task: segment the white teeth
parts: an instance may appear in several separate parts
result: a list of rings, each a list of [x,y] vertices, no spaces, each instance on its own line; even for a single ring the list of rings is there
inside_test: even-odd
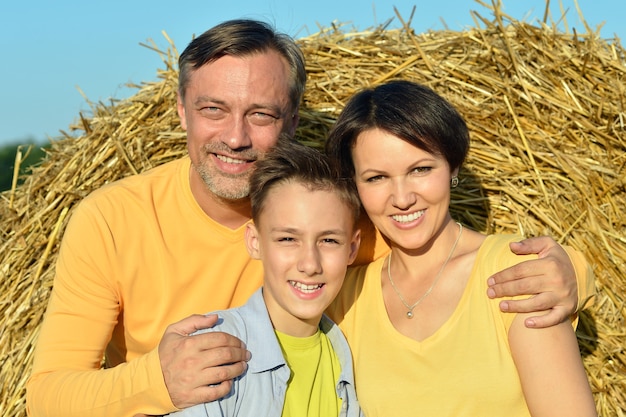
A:
[[[220,155],[216,155],[218,159],[227,163],[234,164],[243,164],[247,162],[246,160],[236,159],[231,158],[227,156]]]
[[[290,285],[305,293],[311,293],[316,291],[320,289],[323,285],[324,284],[318,284],[310,285],[304,284],[300,282],[294,281],[289,281]]]
[[[405,223],[413,221],[417,219],[423,215],[425,211],[421,210],[423,211],[418,211],[411,214],[405,215],[392,215],[391,217],[396,221],[401,223]]]

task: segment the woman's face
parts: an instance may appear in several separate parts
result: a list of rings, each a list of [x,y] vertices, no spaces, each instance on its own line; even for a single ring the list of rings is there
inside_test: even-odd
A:
[[[382,234],[391,240],[392,245],[408,250],[418,250],[425,247],[439,233],[445,222],[449,219],[450,187],[451,174],[449,165],[443,157],[429,153],[383,130],[373,129],[362,132],[357,138],[351,153],[355,169],[355,180],[363,206],[374,224]]]

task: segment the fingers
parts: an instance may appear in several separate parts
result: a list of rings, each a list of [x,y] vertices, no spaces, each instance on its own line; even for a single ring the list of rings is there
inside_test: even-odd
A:
[[[542,290],[546,290],[546,283],[542,277],[537,275],[532,267],[531,261],[526,261],[508,268],[493,275],[487,280],[488,288],[488,296],[491,298],[499,298],[507,296],[530,295],[536,294]]]
[[[214,401],[221,398],[229,393],[234,379],[245,372],[247,366],[245,361],[242,361],[226,365],[210,367],[198,371],[192,375],[186,374],[190,377],[188,380],[180,379],[177,387],[172,387],[170,394],[173,403],[179,408],[185,408],[197,404]],[[190,389],[182,388],[174,389],[178,387],[191,387]],[[169,391],[170,385],[167,386]]]
[[[578,302],[576,277],[571,263],[565,265],[551,255],[545,258],[525,261],[492,275],[487,281],[488,287],[487,293],[490,298],[495,298],[537,294],[544,293],[553,293],[555,298],[551,298],[556,303],[545,307],[551,308],[560,305],[569,309],[572,314],[575,310]]]
[[[215,317],[207,317],[196,315],[187,318],[171,325],[167,328],[158,348],[159,357],[165,383],[173,403],[177,408],[186,408],[196,404],[215,400],[229,393],[233,379],[245,372],[250,355],[244,343],[234,336],[221,332],[207,332],[194,334],[187,336],[194,329],[202,328],[209,323],[215,324]]]
[[[166,333],[176,333],[185,336],[189,335],[199,330],[210,328],[214,326],[218,320],[218,316],[214,314],[208,315],[200,315],[196,314],[183,319],[171,325],[166,329]]]
[[[233,382],[231,378],[230,380],[226,380],[218,384],[208,385],[204,385],[197,388],[193,393],[193,397],[189,399],[189,403],[196,404],[205,403],[215,401],[220,399],[227,395],[231,390]],[[178,407],[181,408],[186,408],[184,407]]]
[[[504,300],[499,303],[499,307],[503,312],[518,313],[523,313],[542,312],[551,309],[554,304],[555,304],[556,298],[553,294],[548,293],[544,293],[529,298],[514,300]]]
[[[525,326],[531,328],[543,328],[553,326],[562,322],[570,318],[572,313],[571,308],[559,304],[559,299],[555,293],[551,292],[539,294],[529,298],[514,300],[504,300],[499,303],[500,311],[512,313],[521,313],[544,312],[543,314],[526,318],[524,322]]]
[[[524,322],[525,326],[531,328],[544,328],[553,326],[571,318],[569,309],[558,306],[548,310],[543,314],[526,318]],[[522,313],[526,312],[541,311],[543,303],[540,302],[535,305],[531,303],[525,304],[526,301],[534,300],[534,298],[527,300],[513,300],[501,301],[500,306],[501,310],[507,312],[517,312]]]
[[[537,254],[541,256],[547,251],[555,247],[560,247],[553,238],[546,236],[539,237],[534,237],[525,239],[519,242],[514,242],[509,245],[513,253],[520,255]]]
[[[525,322],[526,327],[542,328],[555,325],[570,317],[576,310],[578,302],[576,276],[574,268],[565,250],[550,237],[537,237],[510,244],[511,251],[519,255],[528,254],[537,254],[539,258],[518,263],[489,277],[487,295],[491,298],[511,297],[527,295],[532,297],[524,299],[502,301],[499,306],[503,312],[521,313],[546,312],[526,318]]]
[[[564,265],[561,260],[551,255],[545,258],[540,258],[524,261],[496,273],[489,277],[488,282],[489,289],[492,289],[495,297],[524,295],[532,295],[537,293],[555,290],[561,293],[570,292],[576,285],[575,273],[571,264]]]

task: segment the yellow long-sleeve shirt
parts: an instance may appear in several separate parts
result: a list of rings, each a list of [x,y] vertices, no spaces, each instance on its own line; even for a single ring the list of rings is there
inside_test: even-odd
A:
[[[136,413],[161,414],[175,410],[165,387],[156,349],[166,326],[189,315],[242,305],[262,282],[261,262],[250,259],[245,247],[243,227],[236,230],[225,228],[206,216],[194,199],[188,181],[190,161],[185,158],[161,166],[144,174],[127,178],[97,191],[85,199],[75,211],[66,230],[58,260],[54,285],[35,355],[32,378],[28,385],[28,408],[31,415],[68,416],[122,416]],[[107,369],[98,371],[106,345]]]
[[[193,198],[189,184],[190,159],[182,158],[139,175],[124,179],[94,192],[76,208],[65,232],[58,259],[54,286],[35,352],[32,375],[27,385],[27,405],[30,416],[131,416],[136,413],[163,414],[176,410],[165,387],[157,351],[160,338],[168,325],[190,315],[242,305],[262,283],[261,262],[249,259],[243,240],[243,227],[233,230],[224,227],[207,217]],[[381,239],[375,239],[373,228],[364,232],[358,264],[363,264],[389,251]],[[584,268],[576,270],[582,282],[589,276]],[[106,347],[107,369],[101,369],[101,361]],[[579,297],[584,300],[588,294],[583,283]]]

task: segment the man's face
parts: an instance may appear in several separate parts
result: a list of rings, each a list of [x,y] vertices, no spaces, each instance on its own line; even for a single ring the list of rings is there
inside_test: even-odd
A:
[[[187,145],[193,168],[191,175],[192,190],[202,184],[212,193],[221,199],[234,200],[245,198],[249,193],[248,179],[254,163],[258,159],[277,142],[280,133],[284,131],[293,136],[297,122],[297,109],[291,106],[289,95],[289,68],[286,60],[273,50],[243,57],[224,56],[191,72],[183,101],[179,96],[177,107],[183,129],[187,131]]]

